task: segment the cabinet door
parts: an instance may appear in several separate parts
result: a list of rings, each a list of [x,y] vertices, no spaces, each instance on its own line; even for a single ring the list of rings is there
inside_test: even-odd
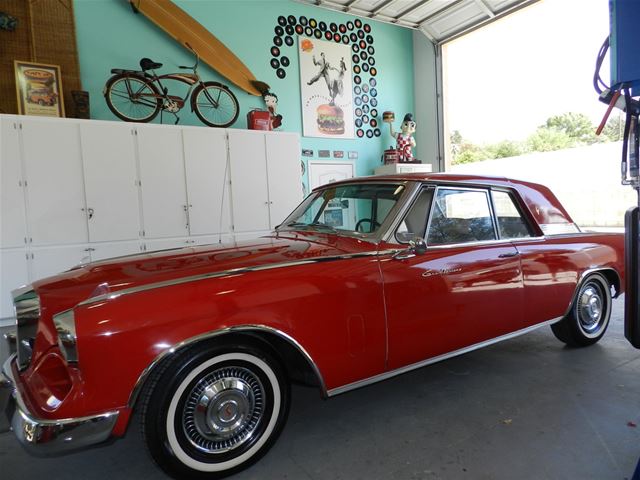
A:
[[[142,253],[140,241],[128,241],[126,242],[116,242],[101,244],[92,243],[90,247],[91,249],[91,261],[97,261],[122,256]]]
[[[25,246],[27,234],[26,229],[24,194],[21,162],[20,143],[18,124],[16,117],[2,116],[0,122],[0,248]]]
[[[89,263],[91,259],[89,246],[84,245],[54,247],[34,249],[31,254],[32,268],[32,280],[34,281],[66,271],[75,266],[84,263]]]
[[[88,222],[89,240],[95,242],[138,239],[140,233],[140,215],[136,165],[135,144],[131,126],[110,122],[87,122],[80,125],[87,209],[90,214]]]
[[[183,129],[184,152],[186,176],[187,193],[189,208],[189,226],[191,235],[201,235],[226,232],[230,232],[230,211],[229,178],[227,155],[226,131],[204,128]]]
[[[171,127],[139,126],[137,132],[141,187],[143,219],[143,229],[147,238],[158,238],[184,236],[188,234],[187,205],[183,154],[182,137],[180,129]]]
[[[266,151],[270,213],[270,227],[274,228],[284,220],[302,200],[302,193],[299,138],[297,134],[283,133],[266,134]]]
[[[55,119],[39,119],[32,117],[21,119],[23,156],[27,184],[28,226],[33,245],[45,245],[87,242],[88,237],[79,131],[79,125],[74,121]]]
[[[0,318],[8,318],[14,316],[13,305],[10,291],[28,283],[28,269],[27,254],[25,249],[12,249],[10,250],[0,250]]]
[[[261,231],[268,230],[270,226],[269,218],[265,142],[265,137],[264,133],[248,131],[238,131],[228,130],[230,167],[232,185],[231,186],[234,232]]]

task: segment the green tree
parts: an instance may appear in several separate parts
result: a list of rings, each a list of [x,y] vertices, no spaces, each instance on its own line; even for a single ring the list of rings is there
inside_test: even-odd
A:
[[[602,133],[606,140],[615,142],[616,141],[620,141],[623,139],[625,122],[623,117],[620,113],[619,115],[610,117],[605,126]]]
[[[561,132],[574,141],[574,146],[579,144],[588,145],[601,141],[595,134],[595,127],[589,118],[585,114],[569,112],[560,115],[556,115],[548,118],[544,126],[539,127]]]
[[[508,140],[505,140],[498,143],[490,145],[487,148],[490,158],[496,159],[501,158],[513,157],[521,155],[527,153],[526,146],[519,142],[512,141]]]
[[[543,126],[537,129],[536,132],[529,136],[526,143],[530,152],[545,152],[569,148],[575,145],[575,140],[570,137],[566,132]]]

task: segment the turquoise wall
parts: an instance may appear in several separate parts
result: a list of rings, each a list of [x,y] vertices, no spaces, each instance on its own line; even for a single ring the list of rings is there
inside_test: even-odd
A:
[[[242,60],[258,79],[268,83],[279,98],[278,112],[284,116],[282,130],[298,132],[302,135],[302,121],[297,46],[281,47],[282,53],[291,59],[285,79],[278,79],[269,62],[271,58],[270,50],[278,15],[305,16],[319,21],[345,23],[355,17],[286,0],[173,0],[183,9],[208,29]],[[143,16],[134,14],[125,0],[75,0],[76,27],[82,85],[90,93],[92,118],[119,121],[108,109],[101,93],[112,68],[137,68],[140,57],[148,57],[165,65],[161,72],[177,71],[177,65],[193,64],[193,56]],[[373,21],[364,21],[372,26],[377,74],[378,111],[393,110],[396,114],[396,130],[404,113],[414,111],[414,80],[412,32],[407,29]],[[318,159],[318,149],[343,150],[347,161],[347,151],[357,151],[359,159],[355,160],[357,175],[369,175],[379,163],[382,151],[394,142],[389,134],[388,126],[380,121],[381,137],[348,140],[300,137],[302,148],[314,150],[314,156],[302,160]],[[240,102],[241,112],[234,128],[246,128],[246,112],[255,108],[265,108],[262,99],[245,93],[204,64],[199,72],[205,80],[217,80],[230,86]],[[182,125],[202,125],[186,107],[180,114]],[[172,116],[165,116],[165,123],[173,123]]]

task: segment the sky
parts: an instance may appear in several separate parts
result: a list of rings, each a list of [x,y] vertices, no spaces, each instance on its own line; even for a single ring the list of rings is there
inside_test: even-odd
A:
[[[580,112],[589,116],[595,124],[599,123],[607,107],[599,102],[592,84],[596,56],[609,31],[608,0],[542,0],[541,1],[443,46],[445,125],[447,131],[459,130],[464,138],[478,144],[497,142],[503,140],[523,140],[551,116],[568,112]],[[609,67],[608,56],[602,69],[603,79],[608,83]]]

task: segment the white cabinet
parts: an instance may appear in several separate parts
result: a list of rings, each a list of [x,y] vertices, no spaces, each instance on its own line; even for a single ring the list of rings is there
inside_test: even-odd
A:
[[[300,147],[298,134],[284,133],[274,133],[266,135],[266,151],[268,190],[270,213],[270,225],[272,229],[279,225],[293,210],[302,200],[303,194],[301,180],[301,171],[299,155]]]
[[[26,248],[18,249],[0,250],[0,318],[12,317],[14,315],[11,295],[11,291],[29,282],[27,254]]]
[[[91,243],[90,250],[91,261],[95,261],[135,254],[142,253],[140,241],[128,241],[124,242]]]
[[[0,247],[4,248],[25,246],[27,236],[25,218],[24,189],[21,162],[19,127],[16,117],[7,116],[0,119],[0,156],[1,160],[0,169]]]
[[[214,129],[196,128],[184,128],[183,133],[184,156],[188,202],[189,234],[194,235],[204,235],[231,231],[230,208],[230,197],[226,131]]]
[[[101,242],[138,239],[141,230],[140,219],[139,198],[135,148],[133,130],[130,125],[111,122],[87,122],[80,125],[82,155],[89,235],[90,242]]]
[[[30,254],[32,272],[31,279],[33,281],[63,272],[77,265],[91,261],[90,251],[90,247],[86,245],[73,245],[69,246],[59,246],[33,249]]]
[[[188,223],[187,200],[183,154],[182,133],[180,129],[168,127],[151,125],[143,127],[136,127],[142,198],[142,214],[145,236],[151,238],[174,237],[188,235]]]
[[[234,232],[239,232],[268,230],[270,226],[269,215],[269,204],[265,142],[265,135],[259,132],[247,131],[228,131],[232,199]]]
[[[88,239],[87,222],[79,131],[79,125],[74,122],[31,117],[27,120],[21,120],[22,133],[23,162],[27,184],[28,228],[33,245],[47,245],[77,243],[85,243]]]
[[[0,260],[1,266],[0,319],[13,315],[9,291],[24,284],[65,271],[78,264],[142,252],[255,238],[272,230],[302,199],[298,135],[289,133],[185,127],[0,115]]]

